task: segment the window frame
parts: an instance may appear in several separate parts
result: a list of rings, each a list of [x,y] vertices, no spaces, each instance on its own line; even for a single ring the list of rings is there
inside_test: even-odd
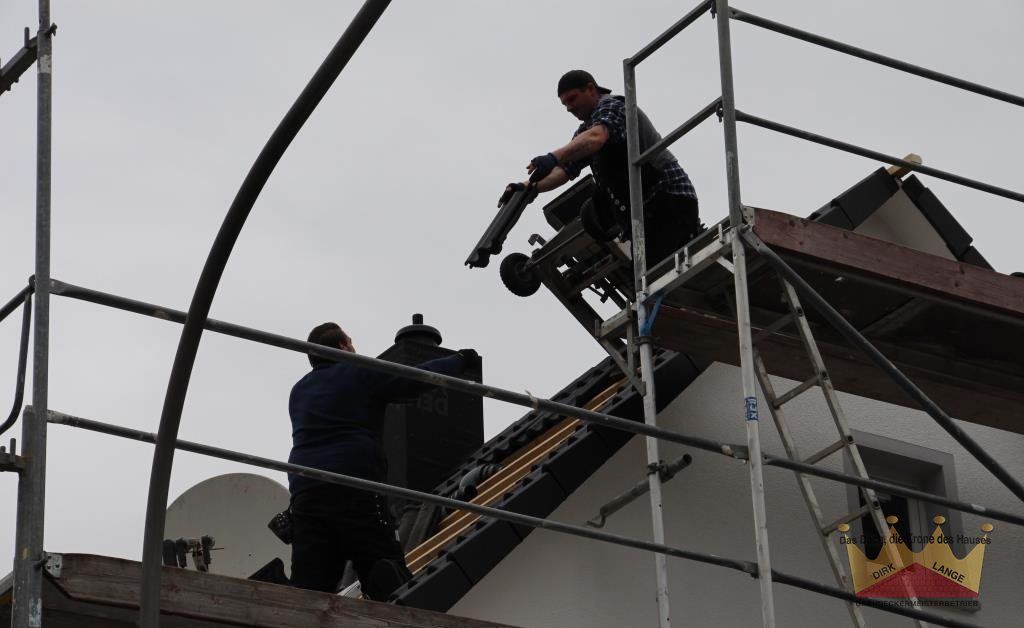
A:
[[[959,501],[954,458],[952,454],[880,435],[853,429],[852,433],[870,478],[942,496]],[[961,512],[941,505],[906,497],[910,520],[908,526],[912,535],[929,536],[936,527],[932,519],[937,515],[945,516],[946,522],[941,525],[945,535],[955,537],[963,532]],[[852,485],[847,485],[847,502],[851,513],[861,507],[860,488]],[[859,538],[863,538],[865,516],[851,522],[851,531]],[[952,543],[951,548],[957,557],[962,559],[967,553],[960,543]],[[848,455],[843,455],[844,471],[849,474],[856,474]],[[911,541],[909,545],[914,552],[922,550],[922,544]]]

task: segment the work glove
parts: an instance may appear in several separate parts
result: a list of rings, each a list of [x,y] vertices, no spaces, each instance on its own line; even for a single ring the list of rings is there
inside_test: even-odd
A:
[[[547,177],[554,168],[558,165],[558,161],[553,154],[549,153],[533,158],[530,163],[532,170],[528,167],[528,171],[531,172],[530,181],[539,181]]]
[[[458,354],[462,356],[468,369],[479,364],[481,359],[476,350],[470,348],[458,350]]]
[[[515,193],[526,189],[526,184],[519,182],[512,182],[507,185],[503,193],[499,198],[498,203],[499,208],[504,204],[510,200]]]

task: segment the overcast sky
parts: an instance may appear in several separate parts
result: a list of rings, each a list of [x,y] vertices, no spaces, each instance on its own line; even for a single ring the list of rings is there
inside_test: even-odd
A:
[[[521,179],[528,159],[564,144],[577,124],[556,100],[555,83],[564,70],[581,67],[621,94],[622,62],[693,6],[691,2],[500,1],[403,2],[390,7],[283,158],[245,225],[212,307],[213,317],[299,338],[324,320],[337,320],[351,333],[360,352],[377,355],[416,311],[441,330],[446,347],[476,347],[484,357],[485,382],[548,397],[604,355],[595,342],[545,290],[528,299],[513,297],[499,282],[496,265],[469,271],[462,262],[495,212],[494,201],[507,181]],[[55,1],[52,276],[63,281],[186,310],[207,251],[238,186],[264,142],[358,8],[355,2],[178,1],[161,3]],[[739,109],[897,155],[919,152],[927,164],[1019,190],[1024,111],[736,23],[732,25]],[[1007,0],[969,3],[931,0],[838,2],[745,0],[739,8],[1014,93],[1024,94],[1024,4]],[[155,432],[180,326],[55,296],[52,302],[50,408]],[[52,425],[49,432],[46,549],[138,558],[152,450],[151,446]],[[302,355],[208,333],[203,338],[181,424],[181,437],[283,460],[291,447],[286,395],[308,366]],[[805,216],[881,165],[741,125],[739,147],[743,202]],[[33,271],[36,71],[31,70],[13,90],[0,96],[0,301],[7,302]],[[715,98],[720,91],[714,21],[706,16],[638,69],[639,103],[664,134]],[[1024,269],[1019,250],[1024,214],[1018,203],[922,177],[971,234],[982,253],[1001,273]],[[705,223],[726,215],[721,127],[713,118],[672,149],[698,188]],[[0,2],[0,55],[5,61],[21,46],[23,26],[37,24],[34,1]],[[248,468],[179,452],[174,469],[170,499],[207,477]],[[20,315],[0,323],[0,404],[13,393]],[[5,473],[0,481],[0,566],[13,557],[16,477]],[[538,200],[508,238],[504,252],[527,250],[530,233],[551,234],[539,211],[551,194]],[[524,413],[519,407],[486,402],[486,434],[491,436]]]

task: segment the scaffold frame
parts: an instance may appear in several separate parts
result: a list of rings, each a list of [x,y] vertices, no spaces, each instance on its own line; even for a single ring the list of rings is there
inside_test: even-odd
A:
[[[775,626],[773,583],[783,584],[939,625],[965,627],[975,624],[908,607],[893,605],[772,569],[766,522],[763,466],[772,466],[873,490],[881,490],[1024,526],[1024,517],[871,479],[831,471],[761,451],[756,386],[757,376],[749,308],[746,255],[751,251],[854,346],[862,350],[961,445],[1022,501],[1024,486],[983,449],[754,232],[755,213],[741,202],[737,123],[742,122],[940,178],[967,187],[1023,202],[1024,194],[746,114],[736,108],[733,85],[730,22],[735,20],[1017,106],[1024,106],[1024,98],[789,27],[730,7],[728,0],[705,0],[624,63],[635,298],[616,326],[630,325],[624,363],[633,366],[633,354],[638,355],[645,423],[418,369],[208,318],[210,306],[234,244],[258,195],[288,146],[387,7],[390,0],[367,0],[269,139],[239,189],[214,242],[187,313],[54,280],[50,275],[50,230],[52,79],[52,38],[55,33],[48,0],[39,0],[39,28],[30,48],[37,65],[36,267],[28,284],[0,309],[0,321],[22,306],[23,322],[14,408],[0,430],[10,429],[22,407],[30,317],[33,334],[32,402],[22,412],[21,456],[13,439],[9,452],[0,450],[0,469],[19,473],[12,627],[42,627],[43,530],[47,426],[52,423],[155,444],[143,548],[140,627],[158,628],[160,619],[160,552],[173,456],[178,449],[402,498],[470,511],[483,516],[655,553],[659,626],[671,626],[667,566],[668,556],[744,571],[760,582],[762,626]],[[648,473],[654,542],[641,540],[445,497],[177,439],[185,394],[202,332],[206,329],[253,342],[350,363],[444,388],[575,417],[582,421],[645,436],[648,468],[659,463],[658,439],[744,461],[749,473],[756,545],[756,561],[724,558],[665,545],[661,479],[657,471]],[[184,325],[166,393],[158,432],[153,434],[53,411],[48,404],[49,312],[51,295],[71,297]],[[732,269],[743,390],[736,414],[746,422],[746,443],[732,444],[691,436],[657,427],[650,327],[657,312],[647,304],[659,294],[682,285],[716,262]],[[729,214],[717,237],[700,250],[680,249],[669,272],[652,277],[646,258],[640,167],[716,112],[723,123]],[[721,95],[657,144],[640,153],[635,67],[709,11],[717,20]],[[593,330],[600,342],[610,330]]]

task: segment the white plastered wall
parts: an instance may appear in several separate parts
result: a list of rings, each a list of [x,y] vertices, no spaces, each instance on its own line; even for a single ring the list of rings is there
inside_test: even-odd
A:
[[[653,558],[650,553],[545,531],[535,531],[451,609],[450,613],[532,628],[612,628],[657,626]],[[668,545],[747,560],[755,559],[748,470],[741,462],[701,451],[692,451],[694,463],[666,485],[664,506]],[[922,412],[842,394],[843,404],[853,428],[953,454],[960,499],[1018,513],[1024,512],[1019,501]],[[760,626],[760,602],[757,581],[740,572],[670,557],[669,566],[673,626]],[[831,584],[833,578],[791,472],[765,468],[770,545],[774,569]],[[714,364],[658,416],[661,427],[734,443],[745,441],[739,373],[735,367]],[[986,626],[1020,626],[1019,566],[1024,563],[1024,534],[1019,527],[997,522],[984,564],[979,611],[947,611],[951,616]],[[641,440],[635,437],[552,514],[553,519],[582,525],[599,507],[643,477],[644,458]],[[775,585],[777,626],[803,627],[851,625],[843,602],[785,586]],[[806,455],[835,440],[821,394],[812,389],[785,407]],[[1024,477],[1024,436],[970,424],[961,425],[1016,477]],[[610,518],[606,531],[643,539],[651,538],[649,500],[644,496]],[[848,511],[845,487],[820,480],[814,482],[827,517]],[[783,452],[769,415],[763,410],[761,429],[765,452]],[[865,609],[869,627],[910,626],[911,620]],[[963,514],[964,533],[974,533],[986,519]],[[662,443],[662,458],[675,460],[686,448]],[[842,469],[839,455],[827,461],[833,469]],[[783,390],[794,383],[777,379],[777,387]]]

